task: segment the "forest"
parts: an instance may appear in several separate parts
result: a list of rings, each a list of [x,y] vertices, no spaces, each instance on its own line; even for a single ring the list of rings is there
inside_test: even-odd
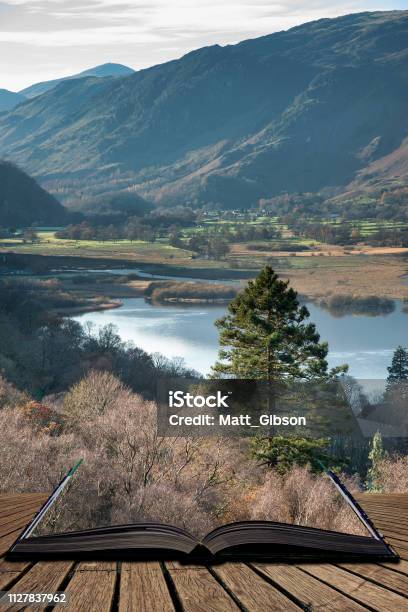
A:
[[[354,447],[344,442],[326,439],[308,440],[300,437],[230,438],[159,437],[154,389],[160,377],[200,377],[181,362],[146,352],[129,343],[124,343],[111,326],[95,329],[49,314],[53,301],[62,298],[52,285],[39,292],[35,285],[3,280],[0,293],[0,405],[1,491],[49,491],[77,458],[85,458],[82,475],[70,494],[78,510],[72,513],[72,501],[57,523],[71,529],[89,527],[95,519],[101,524],[148,520],[158,520],[184,527],[194,525],[197,536],[222,523],[246,519],[269,519],[357,533],[362,529],[322,472],[322,464],[337,470],[353,492],[361,490],[392,492],[408,492],[408,457],[403,443],[389,445],[378,432],[374,438]],[[265,380],[329,380],[346,372],[346,366],[329,371],[326,359],[328,349],[288,282],[281,280],[268,266],[241,292],[232,298],[224,318],[219,320],[220,354],[213,368],[213,377],[259,378]],[[389,369],[389,381],[405,385],[408,378],[408,352],[400,346]]]

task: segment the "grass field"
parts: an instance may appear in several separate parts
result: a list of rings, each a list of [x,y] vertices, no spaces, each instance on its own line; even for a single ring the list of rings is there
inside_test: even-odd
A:
[[[165,240],[159,240],[153,243],[141,241],[119,240],[110,241],[80,240],[61,239],[56,237],[54,231],[42,231],[37,233],[39,242],[25,243],[20,239],[7,239],[0,242],[1,247],[11,249],[19,253],[68,256],[67,255],[90,257],[109,257],[127,259],[134,259],[156,263],[168,260],[185,261],[191,260],[192,252],[170,246]]]
[[[274,250],[256,251],[248,249],[249,243],[231,243],[231,251],[224,260],[218,261],[194,257],[191,251],[170,246],[165,238],[152,242],[122,240],[106,241],[83,241],[56,238],[54,231],[39,231],[37,243],[25,243],[19,238],[0,241],[0,250],[32,255],[71,257],[88,259],[87,266],[91,269],[90,261],[105,260],[115,262],[126,262],[130,266],[148,266],[151,272],[163,275],[202,277],[207,279],[228,278],[236,274],[253,275],[266,263],[271,264],[281,276],[289,279],[296,290],[311,297],[325,297],[337,294],[349,294],[362,297],[375,295],[393,298],[408,299],[408,282],[404,279],[408,272],[408,249],[377,248],[358,245],[347,247],[320,244],[312,240],[303,240],[291,235],[282,226],[283,234],[282,239],[273,239]],[[308,250],[293,253],[276,250],[277,246],[300,245],[309,246]],[[362,231],[369,232],[379,227],[377,222],[367,220],[361,223]],[[217,221],[213,219],[205,223],[239,225],[240,221]],[[273,218],[261,217],[256,220],[256,224],[277,222]],[[188,229],[184,232],[200,231],[200,227]],[[388,227],[397,226],[390,221]],[[261,244],[269,242],[261,239]]]
[[[371,235],[376,233],[381,230],[385,230],[408,229],[408,223],[406,222],[389,220],[368,220],[362,220],[350,221],[349,224],[352,228],[357,228],[363,238]],[[333,225],[339,225],[341,221],[332,221],[323,221],[326,223]]]

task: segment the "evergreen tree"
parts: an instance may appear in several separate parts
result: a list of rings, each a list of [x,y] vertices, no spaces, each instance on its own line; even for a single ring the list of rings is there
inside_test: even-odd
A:
[[[369,458],[371,465],[368,470],[366,484],[369,491],[374,492],[382,492],[382,487],[380,481],[380,474],[379,470],[381,462],[388,456],[388,452],[384,448],[381,434],[378,430],[372,439]]]
[[[391,366],[387,368],[389,374],[387,380],[390,384],[391,383],[402,381],[408,381],[408,351],[401,346],[398,346],[393,355]]]
[[[313,323],[308,322],[309,312],[305,306],[300,306],[296,292],[288,286],[288,281],[281,281],[271,267],[266,266],[254,281],[250,281],[244,291],[237,296],[229,305],[227,315],[215,322],[220,334],[219,341],[222,348],[219,353],[219,359],[213,368],[214,375],[228,376],[244,379],[259,379],[271,382],[289,378],[293,379],[327,377],[327,343],[322,343]]]
[[[386,391],[384,397],[384,405],[386,408],[388,422],[394,426],[408,428],[408,413],[407,409],[408,391],[408,350],[399,345],[393,355],[391,366],[387,368],[389,373],[387,380]]]
[[[312,472],[321,472],[326,465],[332,468],[341,468],[346,463],[334,458],[326,450],[329,445],[330,441],[324,438],[316,439],[309,439],[298,436],[289,437],[279,436],[266,438],[254,438],[251,443],[252,449],[252,456],[259,461],[261,465],[265,465],[276,469],[279,473],[283,474],[290,470],[294,465],[309,466]]]
[[[256,379],[267,381],[271,389],[275,388],[274,383],[287,382],[298,380],[325,380],[340,371],[345,371],[346,365],[329,372],[326,359],[328,352],[327,343],[322,342],[314,324],[308,321],[310,315],[306,307],[300,305],[295,291],[289,287],[288,281],[282,281],[270,266],[266,266],[254,281],[250,281],[245,289],[229,304],[227,315],[216,322],[220,335],[220,344],[219,359],[213,367],[213,376],[243,379]],[[328,441],[324,439],[310,441],[300,436],[287,437],[273,436],[271,431],[270,437],[253,439],[252,453],[261,463],[276,467],[284,472],[294,464],[304,465],[309,464],[316,470],[321,469],[319,459],[333,465],[333,460],[325,452]],[[268,413],[272,407],[268,401]]]

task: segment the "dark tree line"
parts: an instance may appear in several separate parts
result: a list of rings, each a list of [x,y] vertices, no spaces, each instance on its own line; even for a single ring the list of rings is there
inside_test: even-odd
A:
[[[343,221],[334,223],[312,222],[303,216],[297,216],[293,214],[283,216],[282,221],[297,235],[327,244],[348,245],[352,245],[361,242],[374,246],[381,246],[404,247],[408,246],[408,228],[391,228],[383,227],[372,233],[367,235],[362,235],[360,230],[357,224],[350,221]]]
[[[320,193],[287,193],[268,199],[261,199],[259,205],[261,209],[278,216],[288,215],[324,218],[336,216],[348,221],[369,219],[408,221],[408,210],[407,206],[408,186],[391,186],[386,188],[379,189],[376,193],[365,193],[351,197],[333,198],[335,191],[326,194]]]
[[[64,239],[105,241],[110,240],[140,240],[152,242],[161,237],[167,237],[171,233],[176,232],[195,223],[196,215],[190,208],[178,206],[171,209],[159,208],[142,216],[130,215],[125,219],[120,218],[114,222],[108,222],[101,216],[94,218],[90,218],[80,223],[70,225],[66,228],[56,233],[56,237]]]
[[[194,375],[193,371],[188,371],[183,364],[175,360],[170,360],[158,355],[151,355],[131,344],[123,342],[113,326],[107,326],[96,330],[84,327],[70,319],[64,319],[50,314],[50,306],[55,304],[48,294],[42,294],[37,290],[29,290],[17,282],[4,281],[0,282],[0,370],[6,379],[21,389],[40,399],[45,395],[64,391],[81,378],[92,369],[106,370],[111,372],[136,391],[148,397],[154,394],[157,378],[161,376]]]

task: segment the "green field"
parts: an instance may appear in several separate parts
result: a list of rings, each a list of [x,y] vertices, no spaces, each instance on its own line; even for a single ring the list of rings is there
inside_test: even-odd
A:
[[[329,248],[318,241],[295,235],[276,217],[235,215],[233,219],[220,218],[215,214],[209,215],[195,226],[181,229],[180,236],[186,245],[192,236],[205,232],[226,230],[233,235],[242,227],[273,227],[279,231],[279,238],[250,240],[240,243],[223,259],[218,261],[200,257],[186,249],[170,246],[167,238],[159,238],[152,242],[120,239],[114,240],[84,240],[64,239],[56,237],[55,228],[42,228],[36,231],[37,241],[28,242],[19,237],[0,240],[0,250],[12,250],[17,253],[39,255],[62,256],[71,256],[89,258],[100,258],[139,262],[145,264],[161,264],[177,266],[181,268],[199,268],[251,270],[259,269],[265,262],[270,262],[278,270],[307,270],[354,266],[359,266],[359,255],[353,253],[353,246],[345,247],[342,258],[338,257],[335,251],[323,257],[323,247]],[[366,219],[350,222],[350,226],[358,228],[363,239],[382,229],[401,229],[408,228],[408,223],[393,221],[382,221]],[[306,257],[288,251],[284,257],[275,253],[280,250],[285,251],[285,247],[299,247],[309,247],[305,254],[313,255]],[[342,222],[337,220],[326,220],[325,223],[336,225]],[[246,249],[252,245],[260,245],[260,251]]]
[[[122,240],[109,240],[105,241],[60,239],[56,237],[54,231],[41,231],[37,233],[38,241],[32,243],[28,242],[24,243],[20,238],[1,240],[0,245],[4,248],[9,248],[18,253],[67,256],[68,255],[94,257],[117,257],[146,260],[154,262],[165,260],[189,260],[192,256],[192,252],[170,246],[166,240],[162,239],[153,242]]]
[[[360,232],[361,236],[364,238],[376,233],[381,230],[393,230],[408,229],[408,223],[406,222],[389,220],[357,220],[355,221],[349,221],[348,224],[353,228],[357,228]],[[342,221],[334,221],[324,221],[324,223],[334,225],[340,225]]]

